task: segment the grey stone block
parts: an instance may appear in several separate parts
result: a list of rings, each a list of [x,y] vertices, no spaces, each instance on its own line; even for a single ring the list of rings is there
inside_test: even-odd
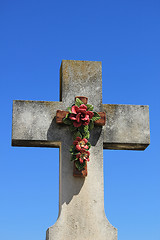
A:
[[[31,146],[46,147],[59,147],[59,141],[61,141],[61,137],[60,133],[63,128],[63,125],[62,127],[56,124],[55,118],[57,109],[62,109],[63,111],[63,106],[62,102],[55,102],[35,101],[29,101],[17,100],[13,102],[13,108],[12,131],[12,146],[26,146],[33,147]]]
[[[145,149],[150,143],[150,139],[149,116],[149,108],[148,106],[140,105],[127,105],[107,104],[103,104],[103,109],[106,113],[107,118],[106,119],[106,125],[102,128],[104,128],[104,147],[105,149],[132,150],[145,150]]]

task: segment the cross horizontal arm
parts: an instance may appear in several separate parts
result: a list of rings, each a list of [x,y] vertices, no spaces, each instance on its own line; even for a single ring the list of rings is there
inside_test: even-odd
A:
[[[150,143],[150,139],[149,118],[149,107],[145,105],[127,105],[107,104],[103,104],[103,109],[106,113],[106,125],[103,127],[104,131],[104,149],[131,150],[145,150],[146,148]]]
[[[31,146],[38,147],[59,147],[61,140],[61,136],[59,133],[62,127],[59,127],[56,123],[55,116],[56,118],[56,112],[58,108],[64,109],[62,102],[57,102],[35,101],[27,101],[17,100],[13,102],[13,110],[12,133],[12,146],[26,146],[33,147]]]

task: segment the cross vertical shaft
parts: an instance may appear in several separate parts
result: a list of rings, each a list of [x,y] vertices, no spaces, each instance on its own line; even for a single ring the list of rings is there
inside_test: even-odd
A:
[[[47,240],[58,239],[94,239],[107,239],[116,240],[116,229],[111,226],[107,220],[104,212],[103,167],[103,140],[102,127],[96,127],[91,134],[90,141],[92,145],[90,152],[91,153],[90,158],[91,160],[88,165],[88,175],[86,179],[80,178],[74,178],[72,172],[72,167],[70,161],[70,157],[69,148],[73,141],[72,134],[63,134],[64,138],[61,143],[60,172],[60,213],[59,218],[55,225],[48,229],[47,236]],[[80,95],[87,96],[89,100],[89,103],[93,105],[96,111],[101,111],[102,105],[102,79],[101,62],[71,61],[62,61],[61,70],[61,100],[66,107],[70,106],[74,103],[73,100],[75,96]]]

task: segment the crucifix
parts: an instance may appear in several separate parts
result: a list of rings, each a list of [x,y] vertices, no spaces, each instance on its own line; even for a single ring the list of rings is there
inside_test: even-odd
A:
[[[56,147],[60,148],[59,190],[59,216],[56,223],[47,230],[46,236],[46,240],[117,240],[117,229],[110,224],[105,215],[104,210],[103,161],[103,149],[140,150],[145,150],[150,142],[149,117],[149,111],[148,106],[140,105],[128,105],[102,104],[102,77],[101,62],[63,60],[60,69],[60,102],[32,101],[24,101],[18,100],[13,102],[12,144],[14,146],[39,147]],[[87,167],[88,174],[87,177],[73,177],[73,164],[70,160],[70,155],[69,148],[73,141],[71,133],[68,126],[56,123],[57,110],[66,111],[67,107],[73,105],[75,96],[86,96],[90,104],[94,106],[95,111],[106,113],[106,123],[97,126],[91,131],[90,140],[92,146],[90,150],[90,161]]]

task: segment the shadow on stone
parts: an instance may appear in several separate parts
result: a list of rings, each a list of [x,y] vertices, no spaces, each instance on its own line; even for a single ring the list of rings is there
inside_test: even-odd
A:
[[[64,190],[63,188],[63,192],[65,191],[66,194],[62,200],[61,206],[62,205],[65,203],[68,205],[72,200],[74,196],[78,195],[80,192],[85,181],[85,178],[75,177],[72,176],[72,181],[75,182]],[[71,184],[71,181],[70,182]]]
[[[60,194],[59,195],[61,196],[59,200],[60,207],[59,214],[60,215],[61,210],[61,206],[65,203],[68,205],[72,200],[75,195],[78,195],[85,181],[85,178],[79,177],[74,177],[73,174],[73,162],[70,161],[71,157],[71,155],[69,151],[70,147],[73,143],[73,133],[71,133],[68,126],[67,125],[59,124],[56,123],[56,116],[52,121],[49,128],[47,132],[47,140],[51,142],[53,146],[53,147],[57,147],[60,148],[60,160],[59,164],[60,172],[59,170],[60,183],[59,190]]]
[[[61,132],[63,133],[62,129],[65,127],[62,125],[58,125],[56,122],[56,117],[54,117],[47,132],[47,140],[50,141],[60,142],[61,140]]]
[[[91,131],[89,141],[93,147],[94,146],[96,145],[98,141],[100,136],[101,136],[102,131],[102,127],[96,127]]]

